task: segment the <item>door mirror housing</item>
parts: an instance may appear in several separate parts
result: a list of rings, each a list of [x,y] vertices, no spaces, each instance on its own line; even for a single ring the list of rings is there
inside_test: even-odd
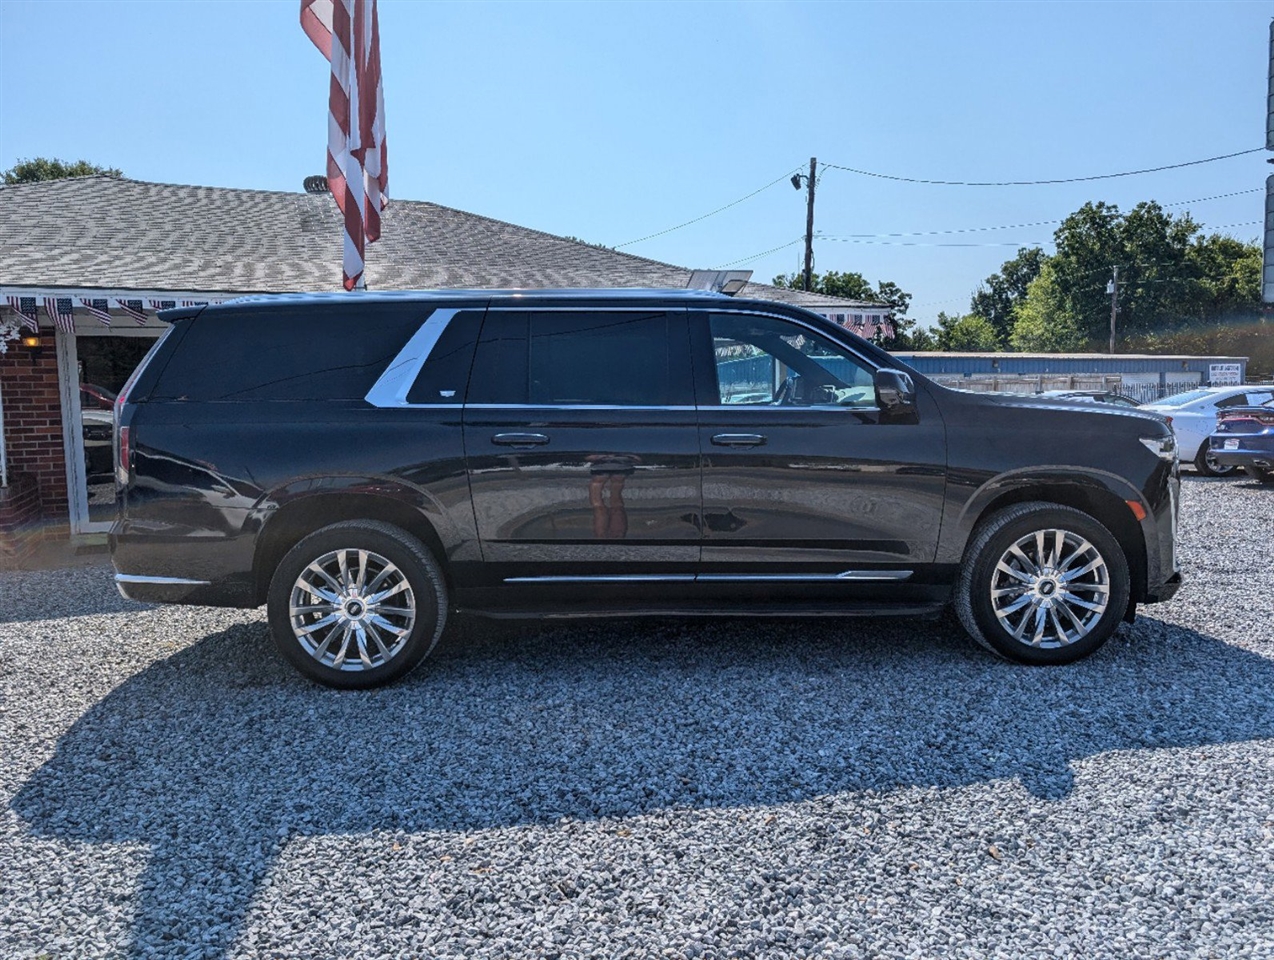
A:
[[[894,416],[916,415],[916,396],[914,384],[910,376],[903,371],[891,368],[882,368],[875,371],[874,383],[877,406],[885,413]]]

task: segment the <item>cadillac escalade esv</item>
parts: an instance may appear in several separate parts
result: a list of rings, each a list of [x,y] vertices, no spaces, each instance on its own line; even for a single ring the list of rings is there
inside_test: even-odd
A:
[[[1171,598],[1181,582],[1174,547],[1179,480],[1175,441],[1163,419],[1124,408],[959,391],[938,386],[841,327],[795,307],[701,292],[648,290],[473,291],[261,297],[161,314],[172,325],[121,392],[115,410],[118,515],[110,537],[118,587],[129,598],[152,602],[255,607],[264,603],[278,651],[305,675],[335,687],[370,687],[399,678],[429,655],[455,611],[502,617],[935,614],[950,604],[973,639],[1006,658],[1030,664],[1062,664],[1094,652],[1140,604]]]

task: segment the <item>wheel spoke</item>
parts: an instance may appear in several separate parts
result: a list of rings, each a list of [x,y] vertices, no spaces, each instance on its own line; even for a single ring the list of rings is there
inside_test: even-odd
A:
[[[334,613],[338,608],[337,604],[327,602],[317,605],[292,606],[288,609],[291,616],[305,615],[317,613],[326,614]]]
[[[1018,558],[1021,562],[1026,572],[1031,573],[1038,573],[1039,565],[1026,555],[1016,543],[1010,547],[1009,552]],[[1001,562],[1008,559],[1006,555]]]
[[[365,668],[372,668],[373,664],[367,648],[367,640],[365,628],[362,623],[354,623],[354,632],[359,658]]]
[[[1056,605],[1049,610],[1049,616],[1053,627],[1056,632],[1057,638],[1061,643],[1066,644],[1071,642],[1072,638],[1069,637],[1059,618]]]
[[[359,593],[362,594],[365,583],[367,570],[368,556],[368,551],[359,549],[358,554],[358,571],[355,586]]]
[[[1068,591],[1062,594],[1063,598],[1068,605],[1076,605],[1085,609],[1096,612],[1103,612],[1107,604],[1103,603],[1099,604],[1080,599]]]
[[[1041,605],[1035,608],[1035,629],[1030,645],[1038,647],[1042,644],[1046,623],[1046,612],[1043,606]]]
[[[1002,616],[1010,614],[1033,602],[1035,598],[1030,594],[1025,594],[1017,600],[1001,608],[997,608],[997,613]]]
[[[340,647],[333,661],[332,666],[337,667],[342,667],[346,660],[348,654],[352,632],[353,624],[347,622],[343,628]]]
[[[298,637],[307,636],[318,630],[335,623],[342,617],[337,613],[333,612],[317,621],[303,626],[294,626],[294,631]]]
[[[1069,571],[1063,573],[1061,577],[1063,581],[1068,583],[1104,565],[1103,561],[1099,556],[1081,568]]]
[[[367,602],[372,605],[376,605],[388,598],[396,595],[408,589],[409,585],[405,579],[388,589],[367,597]]]
[[[397,637],[403,637],[408,636],[411,632],[411,627],[398,627],[394,625],[389,621],[377,615],[373,614],[370,618],[370,622],[376,626]]]
[[[1065,533],[1060,530],[1053,531],[1055,535],[1054,542],[1054,552],[1049,565],[1056,570],[1060,566],[1065,540]]]
[[[1081,538],[1078,545],[1075,550],[1064,563],[1059,566],[1059,571],[1066,572],[1079,559],[1095,548],[1085,539]],[[1100,556],[1097,560],[1100,561]]]
[[[305,569],[315,574],[338,596],[344,592],[343,586],[339,583],[316,562],[311,564]]]
[[[407,617],[414,617],[416,611],[412,608],[383,606],[378,604],[373,607],[373,612],[377,614]]]
[[[1032,585],[1032,577],[1011,567],[1002,559],[997,565],[996,569],[1005,574],[1016,579],[1025,584]]]
[[[392,655],[385,645],[381,637],[380,631],[374,622],[369,621],[366,625],[367,632],[375,645],[384,661],[388,661]]]

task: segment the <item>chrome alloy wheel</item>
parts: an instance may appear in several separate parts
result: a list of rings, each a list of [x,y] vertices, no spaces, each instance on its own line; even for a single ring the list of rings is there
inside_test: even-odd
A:
[[[1022,537],[1009,547],[996,564],[990,591],[992,608],[1003,629],[1015,640],[1032,647],[1052,649],[1072,644],[1089,634],[1106,611],[1110,596],[1110,574],[1105,560],[1093,544],[1075,533],[1058,529],[1037,531]]]
[[[404,573],[385,557],[365,549],[341,549],[324,554],[304,568],[293,585],[289,603],[289,619],[294,636],[308,655],[326,667],[344,671],[366,671],[385,665],[401,651],[411,634],[417,617],[416,598]]]

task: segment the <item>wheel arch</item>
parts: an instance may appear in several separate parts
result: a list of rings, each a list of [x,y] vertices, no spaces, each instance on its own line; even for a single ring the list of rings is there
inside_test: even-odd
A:
[[[258,604],[265,602],[271,578],[281,559],[300,540],[321,528],[342,521],[375,520],[393,525],[416,537],[424,544],[447,578],[447,552],[435,523],[418,504],[392,496],[340,489],[316,492],[288,499],[267,514],[258,535],[253,564],[253,577]]]
[[[1069,507],[1083,512],[1103,525],[1118,542],[1128,563],[1132,603],[1144,602],[1148,580],[1146,537],[1129,504],[1133,500],[1146,506],[1132,488],[1116,492],[1105,478],[1085,476],[1039,478],[1017,477],[1012,481],[985,488],[967,504],[960,525],[963,541],[960,549],[962,555],[985,520],[995,512],[1016,504],[1035,501]]]

